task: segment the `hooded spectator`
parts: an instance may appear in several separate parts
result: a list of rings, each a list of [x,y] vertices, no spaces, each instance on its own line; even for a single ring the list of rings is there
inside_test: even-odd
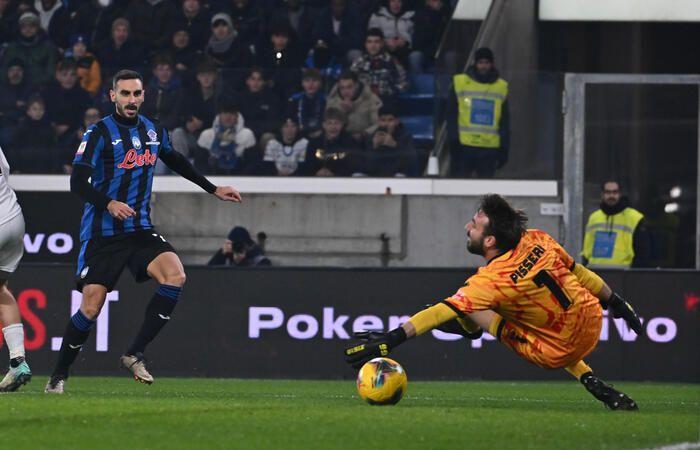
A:
[[[332,55],[339,61],[351,61],[361,54],[362,35],[365,28],[360,13],[353,3],[346,0],[331,0],[329,6],[321,11],[316,21],[313,33],[313,45],[315,49],[328,49]]]
[[[252,58],[249,48],[238,39],[238,33],[234,26],[230,16],[225,13],[218,13],[212,17],[211,22],[212,35],[207,46],[206,52],[221,69],[224,69],[224,76],[228,85],[236,89],[241,86],[245,71],[250,65]]]
[[[174,66],[178,76],[183,80],[187,81],[191,80],[195,73],[195,69],[202,56],[202,52],[193,46],[191,42],[191,38],[189,32],[185,29],[178,29],[172,34],[171,43],[168,53],[170,57],[174,62]]]
[[[66,51],[66,57],[70,57],[76,62],[77,68],[77,74],[80,80],[80,84],[82,88],[94,97],[99,91],[101,87],[101,68],[99,63],[93,54],[88,52],[87,41],[87,37],[83,35],[74,35],[70,41],[70,50]]]
[[[346,116],[347,120],[346,131],[352,135],[359,143],[364,137],[364,132],[376,123],[378,118],[377,113],[383,102],[366,86],[359,80],[358,75],[354,72],[347,70],[340,77],[338,81],[329,94],[327,104],[327,109],[332,108],[336,108],[342,111]]]
[[[37,86],[48,82],[57,60],[57,49],[47,38],[46,34],[40,29],[40,22],[38,16],[33,12],[25,12],[18,18],[19,30],[19,35],[16,40],[9,45],[3,55],[2,74],[7,72],[7,62],[17,59],[21,60],[25,68],[25,76],[29,84]]]
[[[234,174],[243,172],[246,161],[246,153],[255,152],[256,141],[253,132],[244,126],[244,118],[239,112],[238,107],[231,101],[223,98],[218,109],[219,113],[216,117],[212,127],[203,131],[198,140],[198,145],[209,152],[209,165],[214,172],[221,174]]]
[[[264,254],[261,248],[251,239],[250,234],[246,228],[242,227],[235,227],[230,232],[222,246],[207,264],[211,266],[216,266],[220,265],[242,267],[270,266],[271,262]]]
[[[118,70],[125,69],[129,69],[139,71],[145,66],[145,53],[142,47],[131,39],[131,31],[129,21],[123,18],[119,18],[114,20],[111,27],[111,39],[102,45],[102,46],[97,52],[97,57],[101,64],[103,71],[103,79],[110,79]]]

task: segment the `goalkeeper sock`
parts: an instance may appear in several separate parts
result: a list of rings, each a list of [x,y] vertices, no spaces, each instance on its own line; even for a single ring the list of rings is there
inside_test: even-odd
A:
[[[95,321],[88,319],[79,309],[71,318],[65,330],[59,354],[58,361],[52,376],[59,376],[67,379],[70,366],[72,365],[88,337],[91,329]]]
[[[581,360],[573,365],[572,365],[565,368],[566,371],[579,380],[581,380],[582,376],[587,373],[592,373],[592,369],[582,360]]]
[[[156,336],[170,319],[170,315],[174,310],[182,290],[180,287],[167,285],[160,285],[156,293],[147,306],[143,324],[130,348],[128,349],[126,354],[133,355],[144,352],[145,348]]]

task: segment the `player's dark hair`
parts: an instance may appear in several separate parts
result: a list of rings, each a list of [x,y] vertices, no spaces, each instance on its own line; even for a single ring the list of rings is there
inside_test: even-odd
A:
[[[121,70],[113,76],[112,83],[112,89],[116,91],[116,86],[118,81],[123,80],[138,79],[143,83],[143,79],[141,75],[137,72],[132,70]]]
[[[489,219],[489,224],[484,231],[485,235],[491,235],[495,237],[496,241],[496,247],[502,251],[507,251],[516,247],[526,230],[527,216],[523,210],[513,208],[504,198],[497,194],[486,194],[481,200],[479,208]]]

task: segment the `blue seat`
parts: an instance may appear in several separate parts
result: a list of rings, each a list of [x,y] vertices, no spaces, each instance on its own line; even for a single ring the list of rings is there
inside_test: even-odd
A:
[[[423,115],[419,116],[411,116],[401,117],[401,121],[406,128],[411,134],[416,141],[427,141],[432,142],[434,135],[434,120],[432,115]]]

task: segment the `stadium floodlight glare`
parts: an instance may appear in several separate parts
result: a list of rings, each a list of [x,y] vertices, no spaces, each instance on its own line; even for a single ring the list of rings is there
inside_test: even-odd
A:
[[[679,204],[675,202],[673,202],[665,205],[664,210],[667,213],[673,213],[678,212],[679,208]]]
[[[679,198],[682,194],[682,188],[679,186],[674,186],[670,189],[669,193],[670,197],[674,199]]]

